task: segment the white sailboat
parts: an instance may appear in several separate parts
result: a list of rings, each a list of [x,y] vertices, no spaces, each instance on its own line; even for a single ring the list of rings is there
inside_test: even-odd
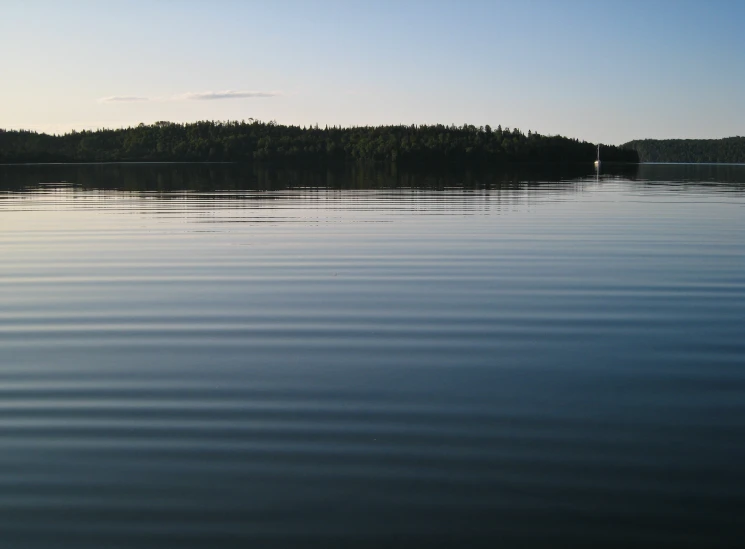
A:
[[[595,168],[600,168],[601,164],[600,157],[600,146],[598,143],[597,150],[597,158],[595,162],[594,163]]]

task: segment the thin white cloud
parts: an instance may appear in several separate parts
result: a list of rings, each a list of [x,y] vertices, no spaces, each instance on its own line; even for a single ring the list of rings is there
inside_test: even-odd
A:
[[[105,97],[98,100],[99,103],[116,103],[139,102],[146,102],[150,99],[146,97],[132,96],[111,96],[109,97]]]
[[[143,102],[195,101],[203,101],[233,99],[262,98],[274,97],[284,95],[280,92],[274,91],[265,92],[261,91],[226,90],[215,92],[211,91],[203,92],[190,92],[169,97],[156,97],[152,98],[136,96],[115,96],[105,97],[98,99],[98,103],[120,103]]]
[[[261,98],[274,97],[282,94],[279,92],[243,91],[229,90],[224,91],[214,92],[211,91],[196,93],[190,92],[175,97],[174,99],[187,100],[212,100],[233,99],[256,98]]]

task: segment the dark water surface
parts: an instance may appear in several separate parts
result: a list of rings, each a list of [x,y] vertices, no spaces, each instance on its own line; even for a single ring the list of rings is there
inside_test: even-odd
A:
[[[246,172],[234,166],[98,166],[0,166],[0,545],[13,548],[362,547],[736,547],[745,537],[745,166],[646,166],[600,175],[515,172],[497,175],[322,174]]]

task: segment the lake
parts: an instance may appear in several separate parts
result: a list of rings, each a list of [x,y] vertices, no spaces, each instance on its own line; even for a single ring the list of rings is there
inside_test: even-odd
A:
[[[269,171],[230,165],[113,165],[0,166],[0,529],[3,547],[147,548],[228,547],[731,547],[742,543],[745,523],[745,166],[646,165],[605,168],[597,177],[591,167],[535,171],[524,167],[499,173],[400,173],[393,169],[332,172]]]

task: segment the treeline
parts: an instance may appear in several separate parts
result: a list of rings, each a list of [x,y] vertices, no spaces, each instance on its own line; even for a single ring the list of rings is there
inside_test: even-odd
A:
[[[637,140],[626,143],[623,147],[637,151],[640,162],[669,162],[692,163],[745,163],[745,137],[738,136],[720,139],[677,139],[655,140],[651,139]]]
[[[57,136],[27,131],[0,131],[0,163],[32,162],[109,162],[132,161],[245,162],[328,165],[362,161],[395,163],[401,165],[425,165],[474,166],[510,162],[540,162],[563,163],[592,162],[596,155],[596,146],[590,143],[560,136],[546,136],[531,132],[526,134],[518,129],[485,126],[405,125],[369,127],[300,127],[251,120],[235,122],[206,121],[187,124],[163,122],[120,129],[74,132]],[[603,161],[638,162],[637,154],[634,150],[611,146],[600,146]]]

